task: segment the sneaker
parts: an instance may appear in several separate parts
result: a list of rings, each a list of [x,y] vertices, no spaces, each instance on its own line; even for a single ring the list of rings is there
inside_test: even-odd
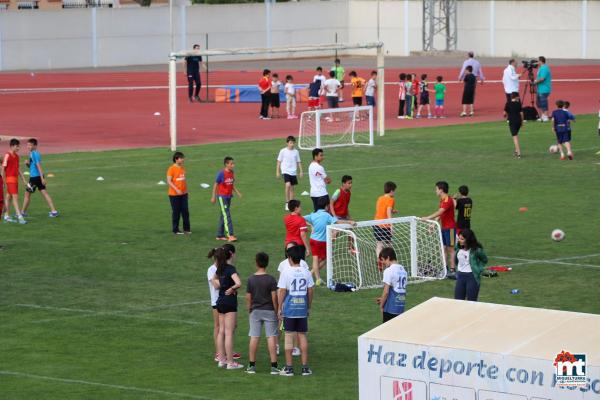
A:
[[[316,286],[322,286],[323,284],[322,278],[321,280],[320,278],[316,280],[315,283]]]
[[[308,376],[312,375],[312,370],[308,367],[302,367],[302,376]]]
[[[573,155],[571,154],[567,156],[569,157],[568,158],[569,160],[573,160]]]
[[[397,116],[397,119],[404,119],[404,116]]]
[[[193,103],[193,99],[191,96],[189,99],[189,103]]]
[[[461,117],[465,117],[468,115],[464,112],[461,112],[459,116]]]
[[[561,155],[560,158],[560,160],[566,160],[566,157],[563,155]]]
[[[219,360],[218,363],[218,368],[226,368],[227,366],[227,365],[226,361]]]
[[[194,96],[194,100],[198,102],[202,102],[201,101],[199,96]]]
[[[443,119],[448,118],[446,116],[442,115],[443,116],[439,116],[438,118]]]
[[[428,114],[427,117],[429,119],[435,118],[432,114]]]
[[[271,367],[271,369],[270,374],[273,375],[278,375],[280,374],[280,370],[279,369],[275,367]]]
[[[229,236],[228,236],[226,240],[229,242],[236,242],[237,240],[237,238],[235,236],[231,235]]]
[[[266,120],[271,120],[271,117],[264,117],[261,119]]]
[[[218,236],[217,238],[216,236],[216,240],[225,241],[228,239],[225,237]]]
[[[22,210],[21,215],[23,217],[28,217],[28,213],[27,212],[23,212]]]
[[[239,353],[235,353],[235,351],[232,357],[235,360],[237,360],[241,358],[241,354]]]
[[[288,367],[286,366],[279,371],[279,375],[283,376],[287,376],[289,377],[294,375],[293,369],[292,367]]]
[[[185,234],[181,231],[177,231],[173,233],[176,235],[181,235]]]
[[[52,211],[48,213],[48,215],[50,218],[54,218],[58,216],[59,214],[59,212],[57,211]],[[26,216],[25,214],[24,216]]]
[[[263,119],[265,118],[261,115],[260,114],[259,119],[263,120],[261,119]]]
[[[186,235],[190,235],[193,233],[190,231],[184,231],[184,234]]]
[[[474,112],[470,112],[469,115],[471,117],[475,116],[474,115]]]
[[[546,116],[542,116],[541,121],[542,122],[548,122],[549,120],[550,119]]]
[[[220,359],[219,354],[220,353],[215,353],[214,360],[215,362],[219,362]]]
[[[249,374],[256,374],[256,367],[254,366],[250,366],[250,365],[246,368],[245,372]]]
[[[238,363],[234,361],[235,362],[229,363],[228,362],[226,369],[229,370],[235,370],[244,368],[244,366],[243,365]]]
[[[4,222],[7,223],[15,223],[16,221],[15,219],[7,215],[5,215],[4,218]]]
[[[27,222],[21,215],[18,219],[18,223],[23,225],[26,224],[27,224]]]
[[[414,118],[411,116],[405,116],[404,120],[405,119],[411,120]]]
[[[301,352],[299,348],[298,347],[294,347],[292,351],[292,356],[299,357],[301,354]]]
[[[288,115],[287,118],[288,119],[293,119],[293,116],[292,115]]]
[[[421,119],[423,117],[419,114],[417,114],[415,118],[417,119]]]

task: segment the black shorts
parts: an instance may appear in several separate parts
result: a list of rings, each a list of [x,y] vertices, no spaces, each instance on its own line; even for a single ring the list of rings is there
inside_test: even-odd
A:
[[[226,314],[232,312],[237,312],[237,305],[221,304],[217,304],[216,308],[219,314]]]
[[[509,129],[512,136],[517,136],[519,132],[522,125],[520,124],[522,123],[509,123]]]
[[[272,107],[279,108],[280,106],[280,100],[279,93],[271,93],[270,104]]]
[[[393,314],[385,312],[383,312],[383,321],[384,323],[398,316],[398,314]]]
[[[289,183],[288,182],[292,185],[297,185],[298,183],[298,181],[297,176],[293,175],[285,174],[283,174],[283,179],[285,183]]]
[[[325,196],[316,197],[312,197],[311,195],[311,199],[313,203],[313,207],[315,212],[317,211],[317,207],[319,200],[323,198],[327,198],[329,201],[329,195],[323,195]]]
[[[362,106],[362,97],[352,97],[353,103],[353,104],[358,106]]]
[[[338,96],[326,96],[327,101],[329,109],[330,108],[338,108],[339,106],[339,100]]]
[[[391,242],[392,238],[392,231],[390,227],[373,226],[373,231],[375,240],[378,242]]]
[[[29,185],[32,189],[27,191],[34,193],[37,188],[41,191],[46,189],[45,185],[42,182],[42,181],[41,177],[30,177],[29,180]]]
[[[298,246],[302,251],[301,261],[302,260],[306,261],[306,247],[303,245],[301,245],[297,244],[297,248]],[[284,252],[284,258],[288,259],[287,249],[285,249]]]
[[[218,309],[217,308],[216,304],[215,306],[212,306],[213,311],[214,310]]]
[[[430,104],[429,96],[429,92],[427,91],[423,92],[420,95],[419,103],[422,105],[426,105]]]
[[[288,318],[284,317],[283,322],[285,332],[293,332],[304,333],[308,332],[308,318]]]

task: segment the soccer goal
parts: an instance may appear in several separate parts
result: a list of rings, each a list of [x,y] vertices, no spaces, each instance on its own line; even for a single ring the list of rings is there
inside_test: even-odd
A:
[[[372,50],[376,50],[376,65],[371,68],[377,71],[377,126],[376,130],[382,137],[385,132],[385,104],[384,67],[384,48],[382,42],[372,42],[368,43],[341,43],[261,48],[242,48],[187,50],[169,53],[169,104],[170,122],[169,129],[172,151],[176,150],[177,146],[177,86],[176,82],[177,68],[177,61],[189,56],[215,57],[221,60],[247,59],[249,57],[256,60],[264,59],[265,68],[272,62],[271,57],[275,56],[279,58],[312,57],[318,55],[338,53],[347,55],[358,54],[364,56]]]
[[[312,111],[306,111],[301,114],[298,145],[300,149],[307,150],[319,148],[360,145],[373,145],[373,107],[369,106],[358,106],[353,107],[330,109],[320,109]]]
[[[445,278],[447,273],[440,227],[437,222],[411,216],[381,220],[375,220],[358,222],[356,226],[341,224],[330,225],[327,229],[327,282],[329,286],[339,283],[346,283],[353,284],[357,288],[372,288],[381,287],[383,274],[378,267],[377,247],[393,247],[396,253],[398,263],[404,266],[409,276],[409,282],[414,282],[439,279]]]

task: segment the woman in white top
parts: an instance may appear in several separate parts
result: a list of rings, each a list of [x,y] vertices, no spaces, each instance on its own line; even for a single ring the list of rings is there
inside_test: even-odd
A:
[[[480,278],[488,259],[483,249],[482,245],[478,242],[474,232],[469,229],[463,229],[458,236],[458,242],[455,250],[455,261],[457,266],[455,293],[455,299],[462,300],[477,301],[480,287]]]

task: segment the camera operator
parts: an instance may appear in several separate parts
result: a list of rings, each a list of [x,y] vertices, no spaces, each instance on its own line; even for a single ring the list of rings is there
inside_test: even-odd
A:
[[[519,79],[526,71],[524,70],[521,74],[517,74],[516,69],[516,59],[510,59],[507,67],[504,69],[502,81],[506,98],[507,103],[511,101],[511,97],[512,93],[519,93]]]
[[[542,112],[541,118],[539,120],[542,122],[546,122],[549,120],[548,115],[548,98],[551,92],[552,87],[551,86],[551,74],[550,69],[546,63],[546,60],[544,56],[540,56],[538,59],[540,63],[536,79],[534,82],[537,87],[537,106]]]

